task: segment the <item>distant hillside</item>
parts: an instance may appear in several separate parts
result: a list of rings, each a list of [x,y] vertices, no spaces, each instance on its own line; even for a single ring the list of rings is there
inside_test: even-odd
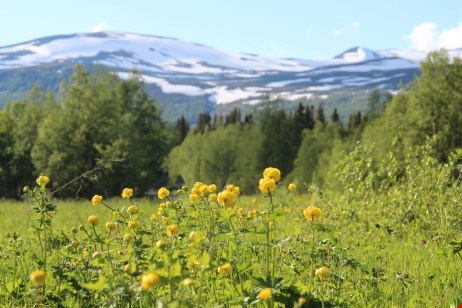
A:
[[[62,80],[69,77],[75,64],[82,64],[90,70],[106,70],[117,73],[121,78],[127,78],[129,71],[135,68],[141,72],[146,84],[147,92],[156,98],[164,110],[164,118],[172,120],[183,114],[192,120],[200,112],[219,112],[228,110],[232,106],[241,106],[245,110],[264,101],[278,99],[287,103],[310,100],[314,103],[324,101],[328,106],[340,95],[345,95],[347,105],[354,103],[351,93],[360,93],[377,88],[394,91],[398,89],[400,84],[409,82],[419,73],[420,61],[425,58],[425,53],[395,50],[375,51],[360,47],[354,47],[331,59],[323,60],[283,59],[272,59],[253,55],[224,52],[211,47],[164,37],[126,33],[107,32],[52,36],[0,48],[0,106],[8,100],[20,99],[34,84],[40,84],[49,90],[57,91]],[[453,56],[461,56],[462,49],[449,52]],[[335,94],[334,99],[328,99]]]

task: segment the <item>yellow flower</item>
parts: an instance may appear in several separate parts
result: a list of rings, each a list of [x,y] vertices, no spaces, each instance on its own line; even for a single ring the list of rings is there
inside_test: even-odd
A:
[[[42,270],[36,270],[31,273],[30,278],[31,281],[36,287],[44,283],[45,283],[46,275],[46,273]]]
[[[281,177],[281,173],[279,169],[271,167],[267,168],[266,168],[263,173],[263,177],[266,178],[272,179],[276,182],[278,182],[279,181]]]
[[[255,198],[254,197],[251,201],[252,204],[256,204],[257,203],[257,199]]]
[[[139,208],[135,205],[130,206],[127,210],[127,214],[131,216],[138,214],[139,214]]]
[[[217,195],[215,194],[210,194],[208,198],[208,201],[213,202],[217,200]]]
[[[325,267],[320,267],[322,268],[316,269],[315,274],[316,276],[322,280],[324,280],[328,278],[330,274],[330,273],[329,269]]]
[[[89,253],[88,249],[85,248],[83,251],[83,256],[85,257],[89,257]]]
[[[312,205],[309,205],[303,212],[303,214],[306,219],[310,221],[313,221],[320,218],[321,214],[321,209]]]
[[[165,224],[165,225],[170,223],[170,218],[165,216],[162,216],[162,223]]]
[[[107,222],[105,226],[105,227],[108,232],[112,232],[111,231],[116,229],[117,228],[117,224],[114,222]]]
[[[290,214],[292,210],[290,207],[284,207],[284,210],[285,212]]]
[[[92,203],[95,207],[96,206],[102,202],[103,197],[100,195],[96,195],[95,196],[94,195],[92,199]]]
[[[223,206],[227,209],[231,209],[234,204],[234,195],[230,192],[228,190],[222,191],[224,192],[219,193],[217,199],[218,199],[218,203]]]
[[[122,197],[125,198],[131,198],[133,195],[133,189],[127,188],[125,188],[122,193]]]
[[[267,300],[271,298],[272,294],[272,292],[270,288],[266,288],[262,289],[259,293],[257,297],[259,298],[257,299],[263,300]]]
[[[153,213],[150,217],[150,220],[154,222],[155,221],[157,220],[157,216],[154,214]]]
[[[158,190],[158,198],[162,200],[163,199],[169,196],[169,190],[164,187],[163,187]]]
[[[244,212],[244,209],[242,208],[237,208],[236,211],[237,215],[242,216]]]
[[[141,287],[143,290],[147,290],[151,288],[152,287],[158,286],[160,283],[160,277],[155,273],[149,273],[151,274],[144,275],[142,278],[141,283]]]
[[[37,185],[41,186],[45,186],[49,181],[49,178],[46,176],[39,176],[36,181]]]
[[[199,199],[199,195],[197,194],[191,194],[189,197],[189,201],[192,203],[194,203]]]
[[[291,182],[288,186],[288,188],[291,192],[292,191],[296,190],[296,184],[292,183]]]
[[[257,210],[252,210],[248,212],[248,217],[250,218],[256,215],[257,214]]]
[[[123,241],[127,244],[129,244],[133,242],[134,240],[134,236],[131,234],[125,234],[123,238]]]
[[[138,221],[130,221],[127,225],[128,228],[133,229],[137,228],[139,224]]]
[[[226,185],[225,191],[226,190],[230,192],[233,193],[234,191],[235,186],[231,184],[230,184]]]
[[[208,191],[208,186],[204,184],[205,185],[203,185],[199,187],[199,191],[200,195],[205,195]]]
[[[93,226],[99,223],[99,218],[94,215],[90,215],[92,216],[89,216],[87,220],[89,224]]]
[[[167,231],[166,232],[168,236],[174,236],[178,234],[179,233],[179,229],[177,225],[173,224],[172,224],[167,227]]]
[[[212,184],[208,186],[208,192],[211,193],[215,192],[217,188],[218,187],[214,184]]]
[[[233,271],[233,269],[230,263],[228,262],[218,267],[218,273],[222,275],[231,275]]]
[[[271,178],[262,178],[259,182],[259,188],[262,193],[266,193],[274,191],[276,187],[275,182],[275,180]]]
[[[268,224],[268,226],[270,230],[274,229],[275,225],[275,222],[273,221],[269,221]]]
[[[237,186],[235,186],[233,194],[234,193],[236,195],[240,195],[240,188]]]
[[[120,212],[118,211],[114,211],[113,214],[115,217],[119,217],[120,216]]]

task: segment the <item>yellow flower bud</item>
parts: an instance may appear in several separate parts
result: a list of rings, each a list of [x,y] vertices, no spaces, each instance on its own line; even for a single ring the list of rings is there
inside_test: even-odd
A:
[[[125,198],[131,198],[133,195],[133,189],[129,188],[125,188],[122,193],[122,197]]]
[[[49,178],[46,176],[39,176],[36,181],[37,185],[41,186],[45,186],[49,181]]]
[[[164,187],[163,187],[158,190],[158,198],[162,200],[163,199],[168,197],[169,195],[169,190]]]
[[[192,203],[194,203],[199,199],[199,195],[197,194],[191,194],[189,197],[189,201]]]
[[[306,219],[310,221],[313,221],[320,218],[321,216],[321,209],[315,206],[311,205],[310,204],[303,212],[303,214]]]
[[[231,209],[233,207],[234,203],[234,195],[230,192],[227,190],[224,191],[220,193],[219,192],[217,199],[218,199],[218,203],[223,206],[227,209]]]
[[[154,214],[153,213],[150,217],[150,220],[154,222],[155,221],[157,220],[157,216]]]
[[[262,178],[259,182],[259,188],[262,193],[266,193],[274,191],[276,187],[275,182],[275,180],[271,178]]]
[[[116,229],[117,228],[117,224],[114,222],[107,222],[105,226],[105,227],[108,232],[112,232],[111,231]]]
[[[218,187],[214,184],[212,184],[208,186],[208,192],[211,193],[215,192],[217,188]]]
[[[139,214],[139,210],[140,211],[138,206],[134,205],[130,206],[127,210],[127,214],[131,216],[138,214]]]
[[[272,179],[276,182],[278,182],[281,178],[281,173],[279,169],[271,167],[264,169],[263,176],[265,178]]]
[[[179,229],[177,225],[173,224],[172,224],[167,227],[167,231],[166,232],[168,236],[174,236],[178,234],[179,233]]]
[[[326,280],[329,277],[330,273],[329,269],[325,267],[320,267],[322,268],[316,269],[315,274],[318,278],[322,280]]]
[[[217,200],[217,195],[215,194],[210,194],[208,198],[208,201],[213,202]]]
[[[233,269],[230,263],[228,262],[224,264],[220,266],[219,266],[217,270],[220,275],[225,275],[223,276],[231,275],[233,271]]]
[[[292,183],[291,182],[288,186],[288,188],[291,192],[292,191],[296,190],[296,184]]]
[[[139,225],[138,221],[130,221],[127,225],[128,228],[133,229],[137,228]]]
[[[92,199],[92,203],[95,207],[96,206],[102,202],[103,198],[101,195],[96,195],[95,196],[94,195]]]
[[[149,273],[151,274],[144,275],[142,278],[141,283],[141,287],[143,290],[147,290],[151,288],[152,287],[158,286],[160,283],[160,277],[155,273]]]
[[[45,283],[46,277],[46,273],[42,270],[36,270],[31,273],[30,278],[31,281],[36,287]]]
[[[271,298],[272,294],[272,292],[270,288],[266,288],[262,289],[259,293],[257,297],[259,298],[257,299],[263,300],[267,300]]]
[[[99,218],[94,215],[92,215],[88,217],[87,221],[89,224],[93,226],[99,223]]]

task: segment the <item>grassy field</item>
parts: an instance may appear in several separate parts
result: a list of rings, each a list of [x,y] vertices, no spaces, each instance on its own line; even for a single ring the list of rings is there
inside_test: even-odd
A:
[[[262,187],[265,192],[252,196],[240,196],[238,190],[232,187],[223,190],[217,199],[212,187],[199,183],[192,189],[173,192],[163,200],[149,200],[133,197],[105,200],[94,207],[91,200],[71,201],[47,200],[45,185],[29,193],[35,201],[0,201],[1,236],[0,301],[2,306],[26,306],[43,305],[69,307],[118,306],[150,307],[161,303],[176,307],[230,306],[359,307],[450,307],[462,303],[462,257],[457,251],[462,245],[452,221],[461,221],[445,207],[446,217],[436,215],[429,220],[415,217],[404,221],[399,209],[391,211],[396,201],[407,197],[402,195],[372,196],[368,199],[357,200],[358,193],[347,195],[322,194],[315,189],[298,188],[290,191],[284,185]],[[449,195],[455,205],[461,200]],[[92,214],[98,218],[89,219]]]

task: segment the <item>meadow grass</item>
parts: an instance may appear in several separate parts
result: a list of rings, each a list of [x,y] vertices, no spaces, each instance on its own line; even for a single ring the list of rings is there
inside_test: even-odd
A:
[[[364,209],[350,208],[346,215],[333,200],[322,200],[318,195],[281,192],[273,196],[275,205],[272,214],[267,216],[269,200],[261,195],[237,197],[232,211],[220,210],[210,216],[206,207],[186,205],[184,211],[158,214],[160,200],[133,199],[141,211],[138,221],[142,224],[139,231],[128,230],[136,239],[133,244],[109,242],[113,237],[108,237],[101,243],[92,243],[93,235],[87,237],[80,231],[73,236],[72,229],[83,225],[89,231],[87,218],[94,214],[103,222],[95,230],[104,239],[104,222],[114,220],[113,212],[101,205],[93,206],[90,200],[69,201],[63,200],[51,200],[57,207],[57,212],[53,214],[51,236],[59,240],[48,248],[54,274],[47,286],[50,295],[45,299],[28,281],[30,273],[40,264],[39,247],[33,226],[37,226],[37,215],[32,208],[33,203],[4,200],[0,201],[0,234],[3,247],[1,271],[3,305],[35,305],[45,303],[49,305],[80,306],[115,303],[120,306],[148,306],[159,301],[181,306],[211,306],[224,304],[231,306],[275,306],[282,305],[315,307],[320,306],[387,307],[448,307],[462,303],[462,257],[451,252],[448,237],[440,236],[412,225],[390,227]],[[152,291],[143,291],[139,285],[143,273],[154,271],[160,275],[162,283]],[[322,208],[322,218],[312,223],[303,217],[303,209],[313,202]],[[124,211],[133,204],[125,199],[115,198],[104,202]],[[175,236],[165,236],[165,229],[172,221],[180,227],[180,233]],[[190,240],[192,230],[204,230],[208,242]],[[60,292],[77,286],[79,290],[86,289],[84,295],[62,296]],[[316,278],[316,269],[325,266],[331,271],[327,280]],[[230,276],[217,274],[228,260],[234,270]],[[272,289],[272,298],[266,301],[258,297],[265,286]],[[85,255],[85,250],[91,254],[105,252],[104,260]],[[69,246],[74,238],[81,243],[76,250]],[[253,209],[260,211],[254,219],[246,216]],[[194,280],[194,288],[185,284],[185,278]],[[160,221],[162,215],[169,216],[171,221],[166,223]],[[163,241],[167,248],[156,249],[158,241]],[[190,243],[198,244],[199,249],[190,251]],[[157,215],[156,223],[148,220],[152,213]],[[352,212],[361,213],[353,219],[347,214]],[[242,208],[243,215],[235,214],[237,208]],[[270,229],[266,229],[269,221],[275,222]],[[179,199],[171,199],[173,203],[184,202]],[[106,283],[98,285],[103,276]],[[85,274],[74,274],[75,269]],[[127,270],[127,264],[135,268]],[[186,217],[175,217],[180,213]]]

